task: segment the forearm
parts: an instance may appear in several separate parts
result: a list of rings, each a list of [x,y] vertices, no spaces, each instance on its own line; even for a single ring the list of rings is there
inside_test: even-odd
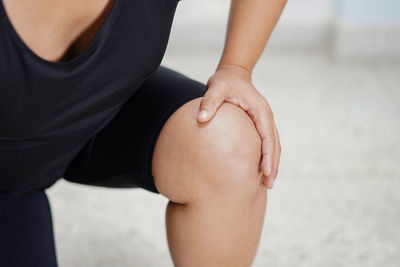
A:
[[[220,61],[216,69],[218,69],[225,64],[230,64],[237,65],[245,69],[251,74],[254,67],[266,45],[267,42],[281,14],[287,0],[231,0],[230,12],[229,15],[224,48]]]

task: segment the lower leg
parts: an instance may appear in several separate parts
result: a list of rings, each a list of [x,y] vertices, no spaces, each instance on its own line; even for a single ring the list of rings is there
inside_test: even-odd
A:
[[[262,230],[266,207],[267,193],[266,189],[260,185],[259,191],[254,198],[238,201],[233,195],[227,196],[219,196],[199,202],[184,204],[180,204],[169,201],[166,213],[166,221],[168,242],[172,258],[176,267],[219,266],[241,267],[250,266],[255,256]]]
[[[39,190],[13,196],[0,195],[0,266],[37,267],[56,267],[57,264],[50,207],[47,196],[43,190]]]

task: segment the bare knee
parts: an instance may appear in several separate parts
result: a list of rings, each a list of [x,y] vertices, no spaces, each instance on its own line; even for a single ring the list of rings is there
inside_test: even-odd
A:
[[[193,198],[209,198],[218,195],[224,194],[247,198],[256,194],[262,186],[261,178],[262,174],[259,165],[261,157],[261,139],[257,132],[254,123],[246,112],[239,107],[225,101],[218,110],[212,120],[206,123],[199,123],[199,130],[195,132],[197,141],[195,147],[197,147],[196,155],[191,163],[196,170],[199,178],[195,183],[194,192]]]
[[[248,198],[256,195],[263,186],[261,179],[262,175],[259,165],[261,157],[261,139],[252,120],[245,111],[233,104],[225,102],[221,105],[212,119],[207,122],[197,122],[196,117],[201,98],[197,98],[177,110],[167,123],[163,136],[161,136],[154,153],[155,162],[153,168],[156,186],[161,193],[173,201],[184,203],[192,201],[199,201],[223,195],[230,196]],[[161,153],[167,158],[161,159]]]

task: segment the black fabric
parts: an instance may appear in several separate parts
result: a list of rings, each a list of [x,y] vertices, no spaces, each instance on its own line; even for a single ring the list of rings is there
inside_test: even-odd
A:
[[[139,187],[158,194],[151,169],[153,150],[160,131],[170,116],[180,107],[192,99],[203,96],[206,91],[206,85],[176,71],[160,65],[167,43],[176,6],[179,0],[115,0],[113,7],[99,32],[83,53],[67,62],[53,63],[40,58],[25,45],[14,30],[0,1],[0,267],[57,267],[56,250],[51,211],[45,190],[62,177],[69,181],[88,185],[124,188]]]
[[[156,140],[163,126],[170,116],[181,106],[191,100],[204,95],[206,88],[204,84],[161,65],[142,85],[105,127],[91,138],[83,147],[66,169],[64,177],[70,181],[88,185],[125,188],[137,187],[158,193],[154,183],[154,178],[151,173],[151,160]],[[43,190],[50,185],[24,193],[13,195],[0,194],[0,267],[57,267],[57,263],[52,224],[52,217],[47,197]],[[46,182],[52,183],[54,179],[50,179]]]
[[[20,194],[31,190],[50,186],[58,180],[85,145],[95,137],[115,116],[140,87],[159,67],[166,48],[176,7],[179,0],[115,0],[106,20],[88,47],[78,56],[66,62],[52,62],[42,59],[26,46],[13,27],[0,0],[0,194]],[[154,98],[145,98],[155,119],[161,120],[161,116],[167,111],[164,106],[156,106],[158,96],[163,98],[163,93],[154,91]],[[191,94],[189,87],[171,94],[171,98],[165,100],[165,106],[174,105]],[[133,131],[137,134],[148,134],[149,129]],[[135,153],[150,153],[139,149]],[[114,173],[125,175],[121,170]],[[142,144],[143,147],[149,148],[149,144]],[[144,142],[154,140],[143,138]],[[149,123],[148,127],[155,126]],[[144,173],[140,171],[141,178]]]
[[[151,171],[152,159],[155,144],[162,128],[169,117],[181,106],[191,100],[204,95],[206,91],[206,85],[178,72],[164,66],[160,66],[155,73],[150,76],[127,102],[107,126],[90,139],[67,169],[64,178],[70,181],[90,185],[121,188],[140,187],[155,193],[159,193],[154,184],[154,178]]]
[[[30,192],[16,196],[0,195],[0,266],[5,267],[57,267],[57,262],[51,212],[47,196],[43,190],[35,190]]]

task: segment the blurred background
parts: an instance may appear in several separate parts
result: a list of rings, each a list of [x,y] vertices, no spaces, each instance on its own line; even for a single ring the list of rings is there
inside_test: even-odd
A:
[[[278,177],[273,189],[268,191],[268,201],[265,222],[259,248],[253,266],[260,267],[340,266],[385,267],[400,266],[400,49],[400,0],[289,0],[283,13],[253,73],[253,84],[265,96],[273,110],[283,149]],[[167,201],[165,197],[140,189],[113,189],[74,184],[61,180],[47,191],[51,202],[60,267],[79,266],[137,266],[162,267],[173,266],[168,250],[164,218]],[[162,63],[204,83],[214,72],[222,52],[230,0],[182,0],[178,4],[168,47]]]

